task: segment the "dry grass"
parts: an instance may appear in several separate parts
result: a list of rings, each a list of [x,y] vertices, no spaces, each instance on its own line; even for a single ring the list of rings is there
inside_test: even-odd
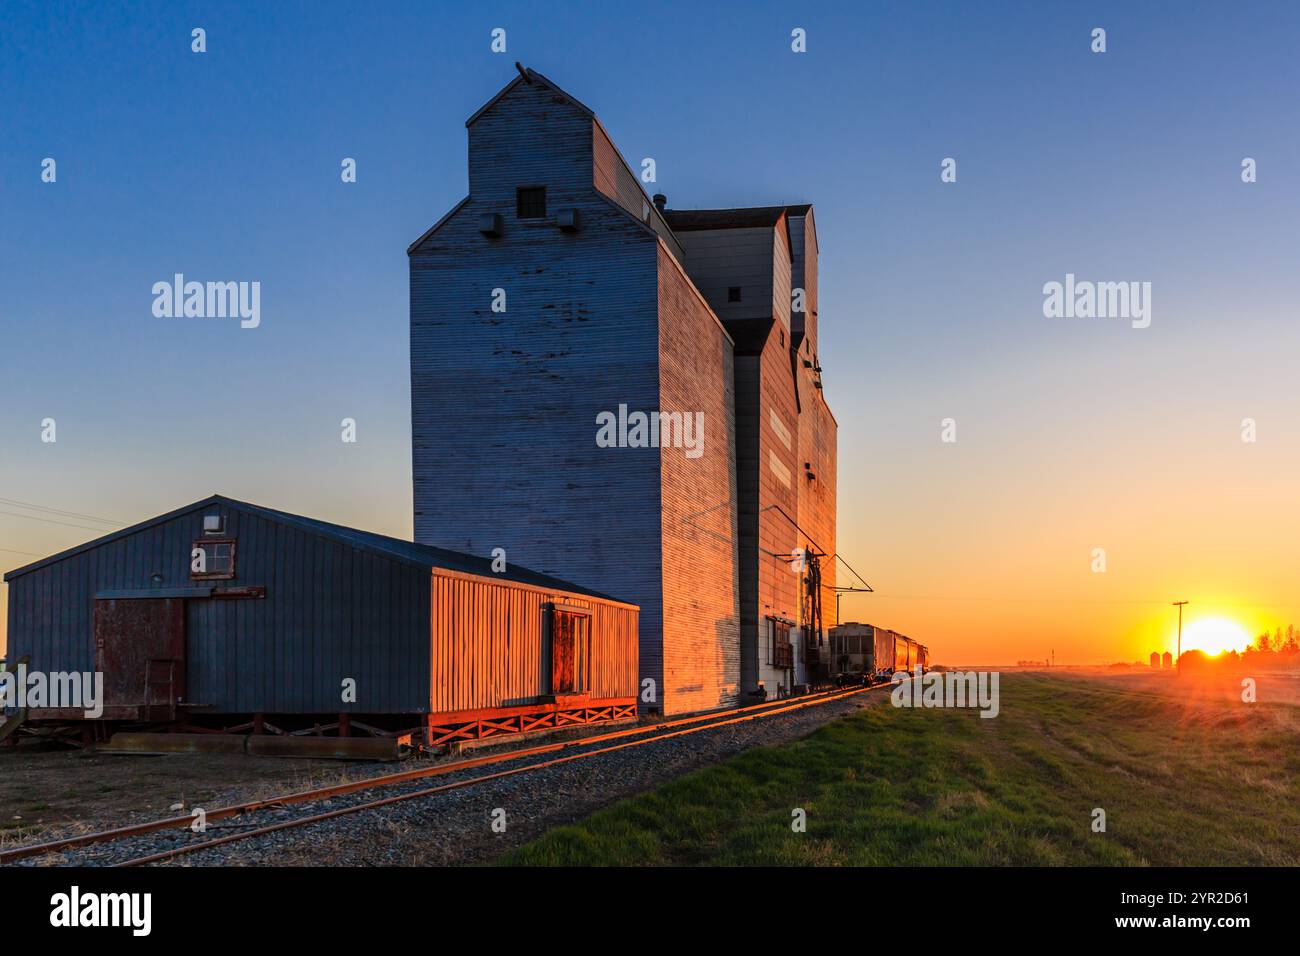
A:
[[[0,751],[0,847],[102,829],[142,819],[168,815],[174,805],[214,807],[393,771],[393,764],[344,765],[336,761],[267,758],[222,754],[139,756],[112,755],[83,751],[43,751],[24,749]]]

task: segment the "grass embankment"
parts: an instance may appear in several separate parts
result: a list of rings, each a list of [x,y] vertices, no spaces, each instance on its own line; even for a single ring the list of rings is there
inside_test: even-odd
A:
[[[601,811],[579,824],[559,828],[507,856],[503,862],[530,865],[1145,865],[1300,864],[1300,805],[1295,788],[1300,764],[1300,708],[1286,704],[1197,702],[1103,682],[1027,674],[1003,674],[999,717],[982,720],[976,710],[909,710],[878,703],[792,744],[753,750]],[[792,810],[806,810],[806,833],[792,832]],[[1106,833],[1092,832],[1093,809],[1106,812]]]

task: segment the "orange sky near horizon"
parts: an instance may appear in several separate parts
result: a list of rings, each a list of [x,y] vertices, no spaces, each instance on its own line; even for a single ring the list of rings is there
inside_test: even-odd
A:
[[[996,666],[1055,657],[1058,665],[1145,661],[1151,651],[1174,651],[1178,616],[1169,602],[1186,599],[1185,626],[1210,616],[1238,621],[1250,636],[1300,622],[1300,518],[1295,477],[1300,471],[1300,417],[1278,414],[1293,403],[1288,376],[1251,376],[1248,346],[1215,326],[1199,338],[1163,344],[1153,336],[1021,362],[1014,382],[975,361],[967,374],[919,389],[904,388],[908,369],[924,366],[923,354],[882,356],[855,377],[847,359],[832,353],[825,359],[828,396],[839,421],[838,550],[876,590],[841,598],[841,618],[894,629],[930,646],[934,664]],[[408,539],[411,535],[408,421],[400,413],[385,421],[385,433],[369,430],[358,455],[331,428],[317,427],[323,414],[305,393],[300,408],[285,403],[263,422],[214,423],[192,448],[240,449],[238,455],[213,455],[211,470],[166,469],[178,451],[170,431],[69,433],[56,447],[31,442],[5,496],[130,523],[216,493]],[[90,530],[5,516],[0,531],[0,566],[11,570],[44,556],[96,537]],[[1248,412],[1259,416],[1257,442],[1242,442],[1239,422]],[[1287,326],[1274,338],[1300,354],[1300,331]],[[940,442],[940,421],[956,418],[957,442]],[[1105,548],[1105,572],[1093,572],[1095,548]],[[835,621],[834,600],[825,601],[826,621]],[[299,436],[286,452],[284,434]],[[850,583],[842,565],[836,583]]]
[[[929,645],[934,663],[952,665],[1010,665],[1020,660],[1055,660],[1058,665],[1145,661],[1151,651],[1175,651],[1179,611],[1169,602],[1184,598],[1184,651],[1195,645],[1189,634],[1199,620],[1222,619],[1238,622],[1250,638],[1300,620],[1295,584],[1288,561],[1288,542],[1300,540],[1296,515],[1279,512],[1271,526],[1262,517],[1289,497],[1284,486],[1239,475],[1240,499],[1218,517],[1203,513],[1199,524],[1183,520],[1183,509],[1198,496],[1195,484],[1172,482],[1161,496],[1141,482],[1130,483],[1131,502],[1109,499],[1096,533],[1088,534],[1088,511],[1119,482],[1102,482],[1088,494],[1066,482],[1053,484],[1050,476],[1016,496],[993,473],[970,467],[971,457],[960,447],[918,452],[927,482],[907,482],[905,472],[876,473],[871,494],[856,496],[841,478],[840,550],[877,591],[870,594],[844,594],[839,618],[893,628]],[[259,494],[255,486],[272,479],[253,470],[225,494],[409,539],[410,522],[401,503],[410,491],[346,500],[317,487],[278,495]],[[96,537],[92,532],[38,522],[10,521],[7,526],[0,566],[8,570],[36,560],[13,550],[45,555]],[[56,499],[68,508],[140,520],[207,495],[212,489],[170,490],[147,502],[144,493],[133,493],[117,507],[89,502],[70,486]],[[1106,548],[1106,572],[1093,573],[1093,547]],[[841,449],[841,474],[850,474],[856,456]],[[968,456],[946,467],[936,459],[946,451]],[[825,601],[827,625],[835,623],[835,602]],[[851,584],[849,573],[840,566],[837,583]],[[889,495],[890,508],[871,504]],[[8,601],[0,588],[0,613]]]
[[[1096,383],[1109,381],[1109,356],[1052,363],[1017,383],[1033,401],[982,391],[973,399],[956,384],[948,393],[874,410],[869,446],[855,443],[855,422],[841,411],[839,547],[877,592],[843,596],[840,617],[893,628],[930,645],[935,663],[1004,664],[1055,657],[1058,664],[1146,661],[1151,651],[1175,651],[1179,612],[1170,602],[1184,599],[1184,636],[1195,621],[1223,617],[1240,623],[1250,637],[1300,622],[1300,563],[1295,554],[1300,532],[1295,476],[1300,470],[1300,421],[1273,420],[1253,444],[1241,441],[1239,419],[1262,399],[1207,395],[1194,360],[1180,372],[1147,377],[1161,387],[1148,393],[1125,385],[1133,406],[1123,409]],[[958,419],[958,442],[946,446],[939,441],[939,421],[947,413]],[[889,447],[888,467],[874,466],[870,445]],[[1094,572],[1094,548],[1105,549],[1105,572]]]

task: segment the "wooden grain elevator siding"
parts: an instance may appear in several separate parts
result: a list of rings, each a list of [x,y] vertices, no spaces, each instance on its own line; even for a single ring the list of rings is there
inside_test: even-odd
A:
[[[664,410],[704,413],[705,435],[703,455],[692,460],[679,448],[661,449],[663,498],[664,690],[670,711],[706,709],[740,700],[739,547],[737,537],[735,426],[732,342],[667,248],[659,249],[660,356],[661,399]]]
[[[672,521],[693,501],[721,505],[729,527],[735,499],[724,451],[731,444],[726,336],[696,297],[684,317],[661,316],[661,236],[633,215],[635,181],[609,167],[618,158],[590,114],[545,86],[519,83],[470,123],[470,197],[410,252],[414,512],[416,541],[482,555],[505,547],[507,559],[640,605],[640,675],[655,680],[658,709],[675,711],[733,701],[737,679],[735,638],[734,559],[722,560],[718,580],[702,599],[679,594],[680,566],[699,551],[693,590],[700,575],[713,576],[724,548],[697,545],[664,526],[665,499],[672,498]],[[599,448],[595,443],[597,415],[622,404],[631,411],[686,410],[706,412],[706,448],[723,459],[680,474],[670,469],[667,488],[662,457],[656,448]],[[662,373],[660,350],[666,336],[683,349],[700,349],[708,379],[688,388],[676,366]],[[517,219],[515,187],[545,184],[549,214],[542,220]],[[581,229],[562,233],[553,218],[560,208],[578,209]],[[477,231],[483,213],[501,215],[504,234],[490,239]],[[491,312],[492,289],[506,289],[508,312]],[[685,677],[691,656],[712,661],[701,675]],[[682,615],[665,627],[665,599]],[[690,491],[673,487],[678,480],[692,482]],[[703,328],[702,342],[687,338]],[[663,397],[665,383],[678,394]]]

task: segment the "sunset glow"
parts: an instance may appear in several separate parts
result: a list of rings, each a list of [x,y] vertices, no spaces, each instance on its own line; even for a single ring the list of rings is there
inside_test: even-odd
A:
[[[1231,651],[1243,652],[1251,643],[1250,634],[1242,624],[1228,618],[1214,617],[1200,619],[1184,625],[1182,637],[1182,648],[1184,652],[1191,650],[1200,650],[1210,655],[1214,655]]]

